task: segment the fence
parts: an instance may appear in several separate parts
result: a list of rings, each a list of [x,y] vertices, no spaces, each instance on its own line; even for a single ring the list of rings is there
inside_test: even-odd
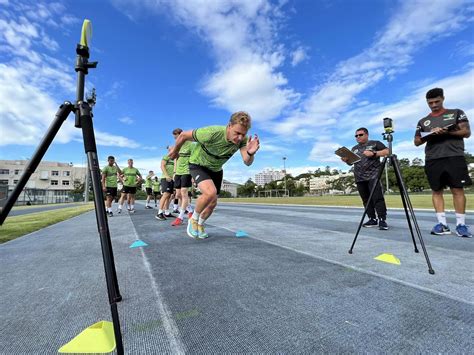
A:
[[[75,194],[70,191],[64,190],[51,190],[41,189],[25,188],[20,194],[15,204],[16,205],[32,205],[43,204],[66,203],[76,202],[83,201],[84,197],[82,193]],[[11,191],[8,190],[8,186],[4,185],[0,185],[0,204],[2,207],[5,203]]]

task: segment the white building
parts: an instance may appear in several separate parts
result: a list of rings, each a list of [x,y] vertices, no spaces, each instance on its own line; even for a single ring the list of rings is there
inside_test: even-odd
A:
[[[255,183],[259,186],[263,186],[268,183],[273,182],[271,181],[281,180],[283,179],[285,175],[284,171],[279,170],[267,169],[255,175]]]
[[[310,193],[318,193],[329,192],[330,188],[328,182],[336,180],[342,177],[344,177],[348,175],[348,173],[340,173],[342,174],[332,175],[325,175],[318,177],[312,177],[309,182],[309,185]]]
[[[239,185],[240,184],[230,182],[224,179],[222,183],[221,190],[226,191],[230,193],[232,197],[236,197],[237,195],[237,189]]]
[[[30,189],[42,190],[44,192],[39,196],[51,195],[55,197],[53,202],[64,202],[67,200],[68,192],[74,189],[74,183],[85,183],[86,167],[75,167],[71,164],[66,163],[42,161],[38,166],[35,172],[30,176],[25,188]],[[12,191],[25,171],[28,161],[24,160],[0,160],[0,185],[7,186],[9,191]]]

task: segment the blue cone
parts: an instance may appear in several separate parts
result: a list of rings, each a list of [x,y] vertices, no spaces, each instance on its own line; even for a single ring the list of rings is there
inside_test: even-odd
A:
[[[131,244],[129,248],[133,248],[142,247],[148,246],[149,245],[141,240],[137,240]]]
[[[244,231],[240,230],[236,232],[236,237],[248,237],[248,234]]]

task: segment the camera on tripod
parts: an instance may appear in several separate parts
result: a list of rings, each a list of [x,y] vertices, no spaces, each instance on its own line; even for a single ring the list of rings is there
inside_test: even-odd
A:
[[[387,117],[383,119],[383,122],[385,133],[392,133],[394,132],[393,121],[391,118]]]

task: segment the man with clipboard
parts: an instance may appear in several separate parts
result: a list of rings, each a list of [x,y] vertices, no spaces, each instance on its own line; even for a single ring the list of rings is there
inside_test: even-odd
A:
[[[351,148],[352,152],[361,158],[354,163],[354,172],[355,180],[359,194],[365,206],[367,206],[367,213],[369,220],[362,227],[374,227],[378,226],[380,230],[387,230],[388,226],[386,222],[387,211],[381,184],[377,178],[381,163],[379,158],[388,155],[389,150],[382,142],[378,141],[369,140],[369,134],[367,128],[361,127],[355,131],[355,137],[358,144]],[[372,197],[372,201],[368,201],[373,186],[376,186]],[[351,165],[347,157],[341,157],[341,160]],[[377,222],[376,213],[377,212],[378,220]]]
[[[443,108],[444,98],[443,88],[433,88],[426,93],[427,103],[432,112],[418,122],[413,143],[418,146],[426,143],[425,150],[425,170],[432,193],[432,199],[438,222],[432,229],[431,234],[440,235],[452,233],[447,224],[444,206],[443,190],[447,186],[451,189],[456,216],[456,232],[458,236],[471,238],[472,235],[465,223],[466,198],[464,192],[464,187],[472,184],[468,171],[464,155],[464,138],[469,138],[471,133],[468,118],[461,109],[447,109]]]

